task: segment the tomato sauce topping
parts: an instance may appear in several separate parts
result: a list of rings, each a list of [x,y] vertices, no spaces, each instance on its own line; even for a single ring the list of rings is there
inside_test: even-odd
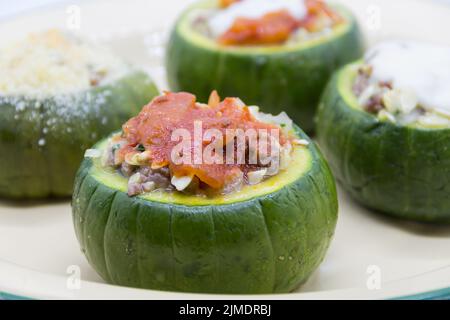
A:
[[[277,43],[281,43],[286,41],[294,30],[298,28],[298,23],[294,17],[286,10],[282,10],[273,13],[269,13],[258,19],[238,18],[227,32],[220,37],[219,42],[225,45],[242,44],[256,45],[260,44]]]
[[[219,7],[225,8],[236,2],[240,1],[238,0],[220,0],[219,5],[221,6]]]
[[[218,39],[220,43],[226,45],[253,45],[278,44],[286,42],[294,31],[300,28],[304,28],[310,32],[315,32],[319,31],[324,27],[323,22],[324,18],[331,20],[332,24],[335,25],[343,22],[342,18],[321,0],[304,0],[308,13],[304,19],[298,20],[286,10],[282,10],[269,13],[260,18],[253,19],[241,17],[236,19],[232,26]],[[241,0],[221,0],[221,7],[225,8],[234,3]]]
[[[213,92],[207,105],[197,103],[194,95],[187,93],[172,93],[168,92],[161,96],[156,98],[149,104],[136,116],[123,125],[123,137],[127,140],[128,144],[120,149],[119,153],[123,156],[132,151],[139,145],[143,145],[150,153],[149,165],[153,167],[161,167],[168,166],[172,174],[178,177],[195,175],[202,182],[214,189],[220,189],[240,172],[247,172],[252,169],[251,165],[234,163],[230,164],[203,164],[197,164],[193,161],[188,164],[176,164],[172,159],[172,150],[182,140],[172,141],[172,132],[177,129],[185,129],[190,133],[191,141],[190,145],[194,146],[194,121],[201,121],[202,127],[202,135],[208,129],[218,129],[222,134],[224,139],[221,143],[225,145],[226,129],[240,129],[244,130],[251,129],[266,129],[270,137],[271,129],[276,129],[279,135],[279,142],[282,146],[289,140],[283,134],[278,126],[261,122],[254,118],[247,107],[237,98],[227,98],[221,102],[217,93]],[[212,142],[201,139],[204,147]],[[192,146],[191,150],[191,159],[195,158],[195,152]]]

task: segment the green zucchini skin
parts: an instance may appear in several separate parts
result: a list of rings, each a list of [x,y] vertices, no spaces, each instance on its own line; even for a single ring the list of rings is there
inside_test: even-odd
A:
[[[14,199],[32,199],[52,197],[66,197],[71,195],[75,176],[85,150],[99,139],[118,129],[124,121],[138,113],[145,104],[158,94],[156,87],[144,72],[134,71],[111,84],[96,88],[76,95],[63,98],[51,98],[40,101],[17,97],[0,97],[0,166],[0,197]]]
[[[319,108],[317,120],[317,136],[319,144],[331,166],[336,177],[355,200],[368,207],[401,218],[429,222],[450,222],[450,129],[438,130],[413,128],[380,121],[369,113],[351,107],[338,89],[340,75],[350,69],[344,68],[335,75],[328,85]]]
[[[307,132],[312,132],[314,128],[313,120],[321,94],[333,72],[341,66],[358,59],[362,56],[364,46],[360,31],[355,19],[351,17],[349,30],[322,43],[303,49],[289,52],[267,53],[243,53],[224,49],[212,50],[195,45],[180,33],[178,26],[184,17],[183,15],[173,29],[167,50],[166,63],[167,74],[170,87],[173,91],[185,91],[195,93],[200,101],[207,101],[208,97],[212,90],[217,90],[222,96],[237,96],[250,105],[265,106],[264,112],[277,113],[285,111]]]
[[[75,230],[82,249],[91,265],[107,282],[118,285],[170,291],[237,294],[278,293],[290,292],[306,281],[323,259],[334,233],[337,217],[338,204],[334,179],[326,162],[316,147],[311,143],[313,163],[309,171],[293,183],[285,186],[274,193],[231,204],[195,206],[155,202],[136,197],[128,197],[126,193],[110,188],[96,180],[90,173],[92,169],[92,160],[84,159],[77,176],[72,204]]]

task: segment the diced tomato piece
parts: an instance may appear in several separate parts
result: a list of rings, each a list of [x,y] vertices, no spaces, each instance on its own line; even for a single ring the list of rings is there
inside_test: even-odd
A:
[[[307,8],[308,12],[308,16],[300,22],[300,26],[305,28],[311,32],[319,31],[322,27],[320,24],[321,18],[326,17],[331,19],[333,25],[339,24],[343,21],[342,17],[328,6],[324,1],[320,0],[305,0],[305,4]]]
[[[241,0],[220,0],[220,7],[225,8]]]

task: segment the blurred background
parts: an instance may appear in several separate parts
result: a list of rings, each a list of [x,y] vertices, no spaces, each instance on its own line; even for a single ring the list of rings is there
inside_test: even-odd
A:
[[[14,1],[8,0],[0,0],[0,19],[5,18],[5,17],[19,13],[22,11],[34,8],[45,6],[50,4],[59,3],[75,4],[80,1],[60,0],[18,0]],[[422,0],[425,1],[432,1],[444,3],[450,5],[450,0]]]
[[[64,0],[18,0],[14,1],[6,0],[0,0],[0,18],[2,18],[19,13],[25,10],[42,6],[48,5],[52,3],[69,2]]]

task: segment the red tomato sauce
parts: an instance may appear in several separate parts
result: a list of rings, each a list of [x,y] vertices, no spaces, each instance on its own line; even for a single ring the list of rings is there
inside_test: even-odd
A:
[[[341,23],[344,20],[321,0],[304,0],[309,14],[302,20],[298,20],[285,10],[269,13],[260,18],[254,19],[241,17],[236,19],[233,25],[219,39],[220,43],[226,45],[253,45],[278,44],[286,42],[295,30],[299,28],[304,28],[310,32],[315,32],[319,31],[323,28],[322,21],[324,17],[330,19],[334,25]],[[221,7],[225,8],[234,3],[241,0],[221,0]]]
[[[172,161],[172,150],[180,141],[172,141],[172,132],[177,129],[186,129],[190,134],[192,141],[190,146],[194,146],[194,121],[201,121],[203,134],[207,129],[217,129],[221,131],[224,139],[223,145],[225,145],[226,129],[240,129],[244,130],[251,129],[266,129],[270,136],[271,129],[277,130],[280,144],[284,145],[288,139],[284,136],[279,127],[256,120],[240,100],[233,98],[227,98],[222,101],[214,91],[207,105],[197,103],[194,95],[187,93],[167,93],[154,99],[151,103],[144,107],[140,113],[123,125],[123,137],[129,143],[118,151],[123,155],[134,150],[137,145],[143,145],[150,153],[149,165],[168,166],[172,174],[178,177],[189,175],[194,175],[213,189],[221,188],[240,171],[247,173],[253,165],[243,164],[225,164],[195,164],[177,164]],[[204,147],[212,142],[201,139]],[[194,159],[195,151],[191,148],[191,158]]]

